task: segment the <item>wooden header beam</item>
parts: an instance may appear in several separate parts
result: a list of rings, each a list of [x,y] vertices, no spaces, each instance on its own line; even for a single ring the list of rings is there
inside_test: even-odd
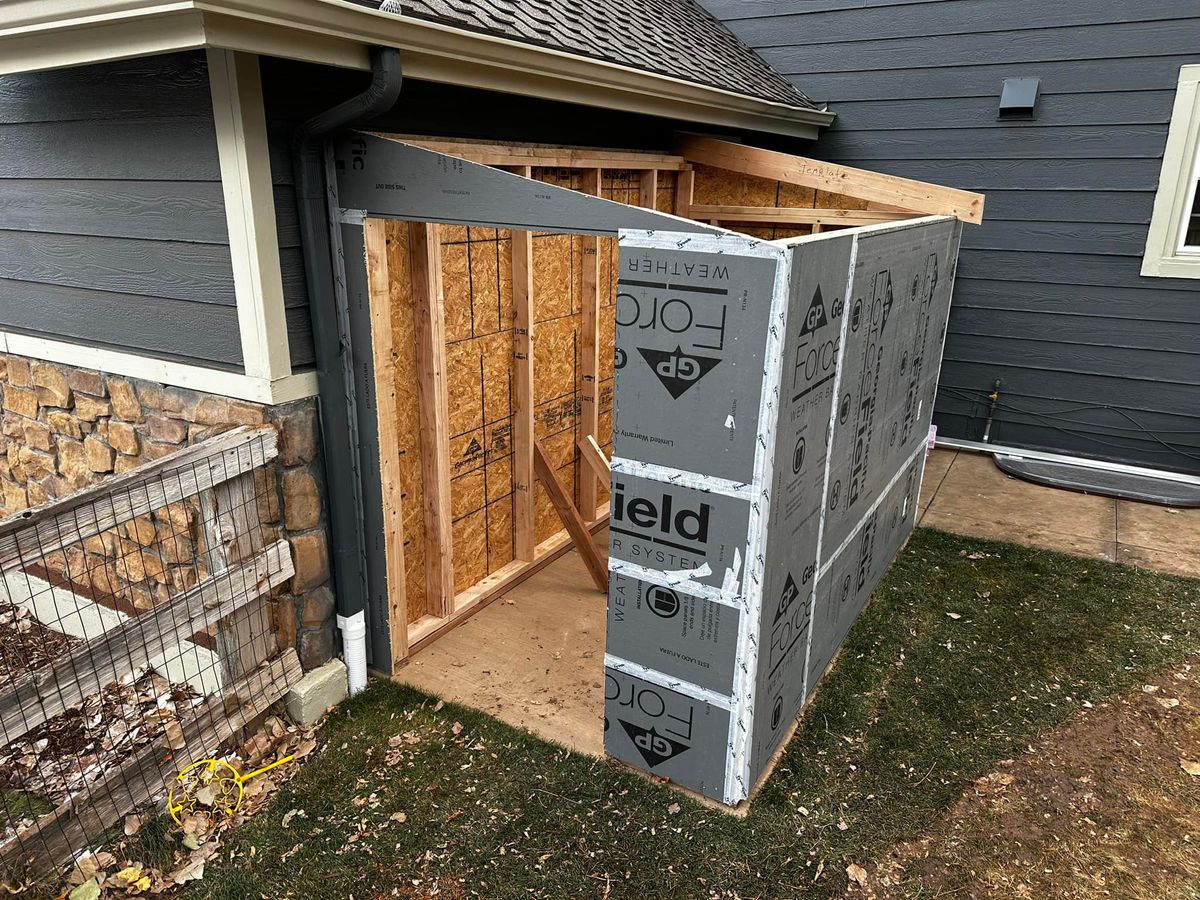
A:
[[[692,205],[689,210],[696,219],[708,221],[778,224],[816,224],[848,227],[917,218],[921,213],[910,211],[903,212],[830,208],[792,207],[769,208],[765,207],[709,205]]]
[[[674,149],[687,160],[728,170],[873,201],[895,205],[925,214],[952,216],[966,222],[979,224],[983,218],[984,195],[792,155],[695,135],[679,135]]]

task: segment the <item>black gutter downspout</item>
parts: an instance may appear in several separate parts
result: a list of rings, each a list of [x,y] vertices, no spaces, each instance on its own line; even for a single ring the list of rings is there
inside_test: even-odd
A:
[[[318,374],[319,404],[330,520],[331,558],[339,614],[347,617],[365,608],[367,602],[366,539],[364,534],[359,435],[348,313],[344,292],[337,289],[330,231],[339,225],[330,221],[329,196],[335,185],[326,185],[325,138],[344,128],[390,110],[398,100],[403,80],[400,53],[394,48],[376,47],[371,49],[373,80],[365,91],[313,117],[298,128],[293,138],[293,161],[299,221]]]

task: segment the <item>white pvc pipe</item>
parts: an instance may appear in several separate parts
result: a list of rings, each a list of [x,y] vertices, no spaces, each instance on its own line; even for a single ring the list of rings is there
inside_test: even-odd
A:
[[[366,636],[365,611],[361,610],[348,617],[338,615],[337,622],[342,635],[344,660],[348,671],[348,695],[353,696],[363,690],[367,683]]]

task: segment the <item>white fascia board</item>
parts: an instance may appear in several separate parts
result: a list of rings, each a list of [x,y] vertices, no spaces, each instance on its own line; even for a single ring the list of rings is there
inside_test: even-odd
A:
[[[834,118],[832,113],[790,106],[577,55],[371,9],[343,0],[96,0],[11,0],[0,7],[0,74],[167,52],[190,47],[209,46],[359,69],[369,68],[368,47],[375,45],[394,46],[403,52],[405,74],[414,78],[702,123],[812,138]]]
[[[317,395],[317,378],[314,372],[291,374],[274,380],[192,364],[141,356],[128,352],[9,332],[0,331],[0,351],[19,356],[53,362],[123,376],[269,405],[284,403]]]

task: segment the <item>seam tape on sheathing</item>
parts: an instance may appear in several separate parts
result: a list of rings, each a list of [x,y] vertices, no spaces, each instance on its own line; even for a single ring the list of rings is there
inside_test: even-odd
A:
[[[681,679],[671,677],[655,669],[606,653],[604,657],[605,667],[625,674],[629,674],[656,685],[686,695],[720,709],[727,710],[731,708],[732,700],[729,696],[723,695]]]

